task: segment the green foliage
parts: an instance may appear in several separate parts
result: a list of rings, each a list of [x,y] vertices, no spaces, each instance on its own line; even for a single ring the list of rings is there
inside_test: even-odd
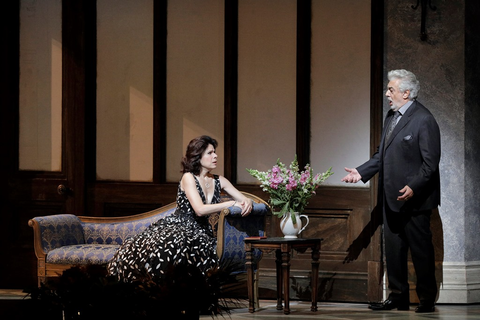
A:
[[[300,171],[296,155],[294,159],[288,168],[278,159],[276,165],[267,171],[260,171],[253,169],[246,169],[251,175],[260,181],[260,186],[263,191],[267,192],[270,196],[269,202],[272,207],[272,213],[278,217],[282,217],[288,212],[298,212],[302,213],[308,204],[311,197],[316,194],[316,189],[329,177],[333,174],[331,166],[326,172],[313,175],[313,171],[309,164],[306,165],[303,171]],[[294,214],[291,222],[296,223]]]

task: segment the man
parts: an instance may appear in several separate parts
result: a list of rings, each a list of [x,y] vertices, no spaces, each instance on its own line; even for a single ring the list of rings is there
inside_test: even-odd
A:
[[[349,173],[341,180],[348,183],[355,183],[361,180],[365,183],[378,173],[378,194],[377,207],[383,209],[385,252],[390,297],[382,303],[369,305],[372,310],[409,310],[408,259],[408,248],[410,250],[417,278],[416,291],[420,301],[415,311],[419,313],[433,311],[437,293],[435,274],[435,260],[430,227],[430,217],[432,212],[440,203],[440,177],[439,172],[440,150],[440,131],[437,123],[430,111],[416,100],[420,85],[414,74],[405,70],[393,70],[388,73],[389,84],[386,93],[391,108],[386,117],[379,148],[372,158],[357,168],[344,168]]]

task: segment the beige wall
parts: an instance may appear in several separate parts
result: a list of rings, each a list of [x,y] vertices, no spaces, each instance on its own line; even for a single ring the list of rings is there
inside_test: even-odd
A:
[[[197,136],[205,134],[214,137],[220,143],[217,152],[220,161],[216,173],[223,174],[223,125],[224,117],[223,113],[224,97],[223,93],[224,61],[224,25],[224,0],[179,0],[169,2],[167,25],[168,30],[167,45],[167,181],[176,181],[180,180],[180,161],[189,141]]]
[[[153,171],[153,0],[122,1],[110,0],[97,0],[97,179],[105,180],[152,181]]]
[[[296,0],[265,0],[261,1],[251,0],[249,1],[239,1],[239,12],[238,113],[238,182],[255,182],[254,178],[249,175],[245,168],[268,170],[280,157],[283,162],[291,162],[295,154],[295,149],[296,71]]]
[[[369,159],[370,151],[369,145],[370,133],[370,14],[371,0],[360,1],[340,0],[332,1],[323,0],[312,2],[312,72],[311,117],[311,165],[314,170],[323,172],[331,166],[335,174],[324,183],[330,185],[341,185],[340,179],[345,176],[344,167],[356,167]],[[363,183],[348,185],[352,187],[365,187]]]
[[[22,1],[20,15],[20,94],[19,105],[20,109],[19,148],[19,169],[26,170],[61,171],[62,113],[61,107],[62,95],[61,89],[62,79],[61,4],[61,0],[50,0],[48,1]]]
[[[153,167],[153,0],[134,1],[97,0],[98,65],[97,70],[97,178],[103,180],[152,181]],[[368,159],[370,127],[369,119],[370,101],[370,0],[355,1],[341,0],[334,1],[314,0],[312,4],[312,29],[311,164],[315,172],[323,172],[331,166],[336,174],[328,180],[327,184],[340,185],[344,166],[354,166]],[[296,0],[243,0],[239,2],[238,103],[238,183],[256,182],[244,169],[253,168],[268,170],[279,157],[286,164],[295,157],[296,63]],[[211,135],[219,141],[220,166],[215,172],[223,175],[224,133],[224,0],[174,0],[168,4],[167,72],[167,180],[174,182],[179,180],[179,162],[190,139],[202,134]],[[38,123],[45,126],[40,135],[57,129],[52,117],[41,118]],[[33,139],[23,139],[34,144],[33,149],[43,149],[41,142]],[[25,101],[24,106],[36,111],[39,106]],[[24,148],[21,152],[21,159],[29,159],[30,153]],[[53,11],[45,14],[58,17],[59,13]],[[52,159],[49,167],[59,167]],[[22,42],[23,47],[36,43]],[[47,53],[44,58],[55,57]]]

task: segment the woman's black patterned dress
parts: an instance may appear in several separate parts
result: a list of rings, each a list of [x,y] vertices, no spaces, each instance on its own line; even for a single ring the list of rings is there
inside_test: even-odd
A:
[[[107,266],[109,274],[116,275],[119,280],[129,282],[139,279],[143,279],[147,273],[154,278],[162,278],[166,269],[173,264],[189,264],[194,265],[204,272],[218,264],[218,259],[216,251],[216,239],[213,235],[213,231],[208,221],[208,216],[198,217],[195,213],[184,191],[182,191],[179,184],[177,196],[177,208],[174,214],[161,219],[154,223],[142,232],[134,237],[127,239]],[[219,177],[214,175],[214,194],[211,203],[219,203],[221,188]],[[206,197],[195,175],[196,187],[204,203],[208,203]]]

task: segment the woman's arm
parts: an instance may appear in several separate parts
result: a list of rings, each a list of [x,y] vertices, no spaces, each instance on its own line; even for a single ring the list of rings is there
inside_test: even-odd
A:
[[[196,187],[195,179],[193,175],[188,173],[183,175],[180,182],[180,186],[185,193],[191,205],[197,216],[205,216],[213,213],[220,212],[222,209],[237,205],[235,200],[214,204],[204,204],[200,195]]]
[[[243,216],[247,216],[252,211],[253,205],[253,201],[249,199],[245,196],[237,189],[231,184],[229,180],[222,176],[219,176],[220,181],[222,188],[226,192],[235,200],[236,200],[238,207],[239,205],[242,209],[241,215]]]

